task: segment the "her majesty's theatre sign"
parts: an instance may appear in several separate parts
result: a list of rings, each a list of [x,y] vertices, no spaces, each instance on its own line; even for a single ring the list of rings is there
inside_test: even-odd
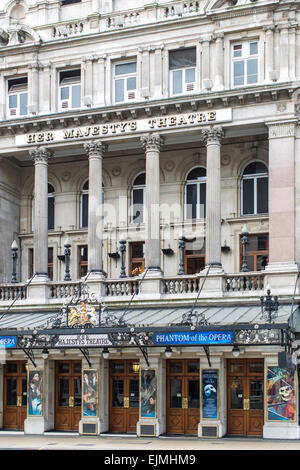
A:
[[[155,117],[148,119],[121,121],[123,122],[112,122],[91,126],[61,129],[16,136],[16,146],[43,144],[47,144],[93,138],[127,135],[146,132],[188,128],[214,124],[219,124],[232,121],[232,108],[222,109],[203,112],[198,112],[160,117]]]

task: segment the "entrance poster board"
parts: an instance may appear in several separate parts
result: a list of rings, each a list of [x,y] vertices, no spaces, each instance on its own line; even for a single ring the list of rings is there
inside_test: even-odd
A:
[[[140,404],[140,418],[150,418],[154,419],[157,418],[157,406],[156,408],[157,400],[157,378],[156,369],[141,369],[140,376],[140,397],[141,395]]]
[[[82,374],[82,417],[98,417],[99,402],[98,391],[98,370],[94,369],[83,369]]]
[[[295,375],[292,371],[275,366],[269,366],[267,369],[267,421],[281,421],[296,422],[296,404],[295,381]]]
[[[219,371],[216,369],[203,369],[202,372],[202,419],[206,419],[217,420],[219,416],[218,408],[219,404],[218,395],[218,375]]]
[[[39,417],[43,416],[43,370],[30,370],[28,373],[28,406],[27,413],[28,417]]]

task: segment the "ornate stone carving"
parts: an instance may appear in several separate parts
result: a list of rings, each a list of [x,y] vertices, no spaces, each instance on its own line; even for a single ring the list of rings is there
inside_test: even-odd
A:
[[[84,144],[84,148],[86,152],[89,157],[96,157],[94,156],[101,158],[103,157],[103,155],[107,149],[107,145],[102,142],[103,141],[99,141],[95,140],[97,141],[91,141]]]
[[[295,136],[295,123],[293,122],[283,122],[281,123],[269,123],[271,124],[266,123],[269,129],[269,139],[274,138],[292,137]]]
[[[221,143],[221,141],[224,137],[224,133],[221,127],[217,126],[210,126],[212,127],[203,128],[201,131],[204,140],[206,144],[217,142]]]
[[[146,152],[153,151],[157,151],[159,152],[162,145],[163,145],[164,141],[163,137],[160,136],[160,134],[154,133],[150,134],[147,134],[142,136],[140,140]]]
[[[31,158],[34,162],[34,164],[38,164],[42,163],[43,164],[47,164],[49,159],[52,155],[52,152],[50,151],[45,147],[37,147],[29,151],[29,153]]]

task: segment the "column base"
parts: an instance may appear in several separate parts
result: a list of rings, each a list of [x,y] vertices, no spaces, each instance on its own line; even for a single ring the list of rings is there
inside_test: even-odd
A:
[[[24,433],[28,435],[40,435],[44,433],[47,430],[45,425],[45,421],[44,417],[28,417],[24,422]]]
[[[101,423],[100,419],[95,417],[96,418],[82,418],[79,422],[79,434],[82,435],[98,435],[102,433],[100,432],[105,432],[104,429],[101,429]]]
[[[272,262],[268,264],[265,268],[265,272],[271,272],[269,273],[276,272],[285,272],[290,271],[297,272],[299,269],[299,265],[293,261],[289,262]]]
[[[95,270],[91,270],[85,278],[86,278],[87,282],[90,280],[105,280],[107,277],[107,275],[103,270],[99,269],[93,269]]]
[[[49,281],[48,274],[44,273],[36,273],[35,277],[32,280],[28,286],[27,290],[28,294],[28,300],[29,298],[32,303],[48,303],[49,297],[49,287],[48,285]]]
[[[296,423],[290,423],[284,422],[286,423],[275,422],[271,423],[269,422],[264,424],[263,429],[263,438],[268,439],[282,439],[284,435],[284,439],[300,439],[300,426]]]
[[[220,420],[216,421],[210,420],[201,420],[198,426],[198,437],[201,438],[222,438],[226,433],[226,428]],[[209,435],[212,434],[214,435]]]
[[[163,435],[163,427],[161,423],[160,423],[158,419],[142,419],[144,420],[139,420],[137,423],[137,437],[159,437],[162,433]]]
[[[150,278],[157,277],[161,277],[163,274],[160,267],[148,267],[147,273],[146,272],[145,278],[147,278],[152,277]],[[142,277],[143,277],[144,273],[143,273],[139,276]]]
[[[209,269],[209,274],[223,274],[224,272],[223,268],[221,263],[209,263],[211,264],[207,264],[205,267],[199,274],[207,274],[207,273]]]

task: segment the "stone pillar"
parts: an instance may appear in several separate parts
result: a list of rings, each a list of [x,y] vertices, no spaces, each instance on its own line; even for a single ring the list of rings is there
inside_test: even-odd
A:
[[[155,48],[154,58],[155,64],[154,85],[154,94],[153,98],[157,98],[158,99],[162,98],[163,94],[162,85],[163,87],[163,46],[162,46]]]
[[[285,81],[289,79],[289,24],[281,24],[283,25],[278,25],[278,28],[280,32],[280,81]]]
[[[88,270],[91,274],[91,278],[103,279],[106,275],[103,271],[103,251],[102,247],[103,231],[103,213],[102,190],[102,165],[103,155],[106,149],[105,144],[98,140],[96,140],[83,144],[89,158],[89,210],[88,221]]]
[[[287,121],[266,123],[269,130],[269,264],[266,268],[267,271],[272,270],[296,268],[295,261],[295,153],[295,142],[296,120],[291,120]]]
[[[274,25],[268,25],[263,27],[263,29],[265,32],[265,60],[266,64],[265,75],[265,81],[268,82],[276,77],[272,76],[272,74],[274,71]],[[271,76],[270,74],[271,71]]]
[[[39,65],[37,64],[31,64],[27,67],[29,68],[28,79],[28,114],[38,114],[39,110]]]
[[[94,105],[97,106],[104,106],[105,104],[105,83],[106,63],[106,55],[99,57],[95,64],[94,71],[94,83],[97,83],[97,87],[95,87],[94,94]]]
[[[38,147],[30,151],[30,156],[34,162],[35,170],[34,203],[34,272],[39,280],[42,281],[48,280],[48,161],[51,156],[51,152],[45,147]]]
[[[141,59],[140,64],[141,62],[141,98],[149,99],[150,95],[150,52],[149,48],[145,48],[147,49],[141,49],[140,53]]]
[[[93,57],[87,57],[83,59],[83,66],[82,66],[84,86],[84,91],[82,99],[83,99],[83,105],[87,107],[91,107],[93,102]]]
[[[212,85],[212,83],[210,79],[210,47],[211,35],[201,38],[199,42],[201,43],[202,47],[202,64],[201,68],[202,82],[202,89],[211,89]]]
[[[47,63],[42,66],[41,72],[39,74],[39,111],[46,114],[51,112],[51,64]]]
[[[224,135],[221,127],[213,126],[202,129],[202,134],[207,147],[207,170],[206,193],[206,265],[217,270],[222,270],[221,259],[221,170],[221,141]]]
[[[223,48],[224,34],[219,32],[216,36],[216,48],[215,69],[215,77],[214,90],[220,90],[224,89],[224,46]]]
[[[145,260],[146,268],[153,272],[161,273],[160,232],[160,172],[159,157],[161,145],[163,144],[163,138],[158,134],[154,133],[142,136],[141,141],[144,147],[146,154],[146,222],[145,233],[146,237],[145,242]]]

